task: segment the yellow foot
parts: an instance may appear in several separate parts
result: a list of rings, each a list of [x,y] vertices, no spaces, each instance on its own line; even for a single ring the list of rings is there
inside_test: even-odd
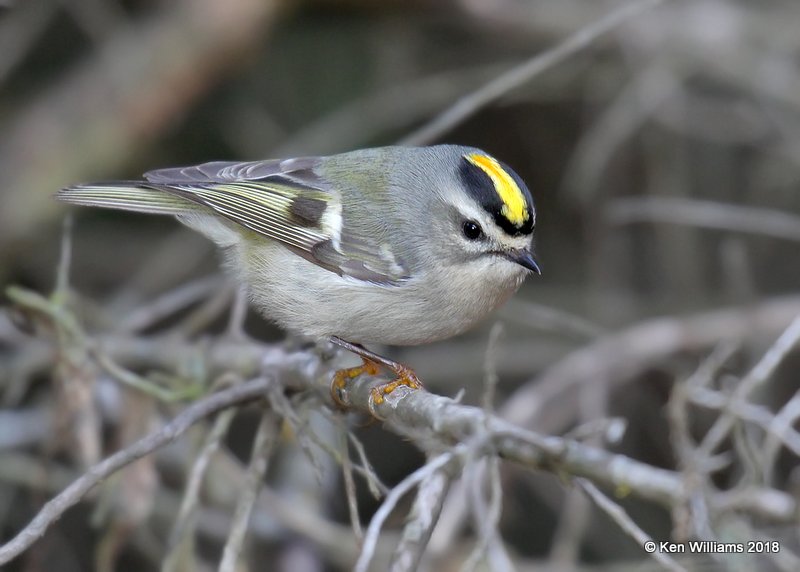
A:
[[[376,418],[374,406],[382,404],[385,400],[385,396],[391,393],[399,386],[404,386],[414,389],[422,389],[423,385],[414,372],[406,366],[383,357],[368,350],[359,344],[348,342],[335,336],[331,336],[330,341],[360,356],[364,365],[337,371],[331,385],[331,394],[335,403],[344,410],[347,406],[342,397],[348,381],[362,374],[377,375],[382,367],[392,371],[398,376],[395,380],[375,387],[371,389],[369,409]]]
[[[383,403],[386,395],[388,395],[400,386],[405,386],[411,389],[422,389],[423,385],[414,372],[409,368],[398,364],[394,371],[397,373],[398,377],[394,381],[379,385],[371,389],[371,405],[379,405]]]
[[[380,366],[376,363],[362,356],[363,365],[339,370],[335,374],[332,381],[330,389],[333,400],[340,408],[345,409],[347,406],[341,397],[347,385],[347,382],[363,374],[376,375],[380,372]]]

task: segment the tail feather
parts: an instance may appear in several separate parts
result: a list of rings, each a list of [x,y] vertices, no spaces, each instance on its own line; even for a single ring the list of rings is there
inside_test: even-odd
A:
[[[235,226],[212,214],[212,209],[172,193],[155,185],[136,181],[81,184],[63,188],[56,193],[56,199],[72,204],[154,214],[172,215],[185,224],[203,234],[222,247],[230,247],[238,242],[242,235],[230,227]]]
[[[56,199],[73,204],[155,214],[177,215],[208,211],[199,205],[183,198],[154,187],[140,186],[144,184],[134,181],[124,181],[122,182],[96,183],[76,185],[61,189],[56,194]]]

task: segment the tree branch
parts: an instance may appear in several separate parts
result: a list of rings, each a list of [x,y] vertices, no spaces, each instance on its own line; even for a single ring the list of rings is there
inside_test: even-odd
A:
[[[157,431],[150,434],[92,467],[63,491],[46,503],[33,520],[11,540],[0,548],[0,564],[7,563],[34,543],[65,511],[79,502],[91,489],[123,467],[175,440],[198,421],[232,405],[241,404],[259,398],[268,388],[271,382],[266,379],[255,379],[241,385],[229,388],[207,397],[190,406],[169,423]]]

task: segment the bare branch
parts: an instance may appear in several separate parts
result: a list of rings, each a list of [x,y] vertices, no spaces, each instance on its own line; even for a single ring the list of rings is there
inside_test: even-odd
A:
[[[490,569],[500,572],[510,572],[514,568],[504,547],[498,529],[502,506],[502,492],[500,480],[499,461],[496,456],[492,455],[469,463],[469,484],[474,525],[479,534],[478,541],[469,557],[462,567],[462,572],[473,572],[484,558]],[[486,501],[483,490],[488,481],[490,499]]]
[[[513,461],[524,466],[563,471],[576,476],[583,476],[610,487],[623,487],[638,496],[669,507],[680,501],[684,494],[684,483],[679,473],[650,466],[627,457],[558,437],[546,436],[520,428],[494,416],[488,416],[482,409],[460,404],[446,397],[400,387],[386,397],[385,401],[378,406],[371,405],[370,389],[376,384],[374,380],[356,379],[350,386],[347,395],[351,406],[366,412],[372,408],[392,430],[428,448],[452,448],[454,443],[465,443],[480,435],[486,436],[501,458]],[[797,503],[789,494],[769,489],[755,489],[759,492],[748,500],[750,511],[765,518],[781,522],[793,522]],[[770,502],[750,502],[753,498],[760,498]],[[733,508],[729,501],[725,508]]]
[[[0,26],[0,70],[0,85],[4,82],[8,76],[25,57],[34,45],[36,41],[44,32],[56,13],[58,4],[47,0],[28,0],[10,14],[4,17]],[[0,3],[0,7],[10,6],[10,2]]]
[[[526,466],[583,476],[609,487],[622,487],[641,497],[666,506],[674,506],[685,499],[686,489],[681,475],[563,438],[545,436],[519,428],[479,408],[463,405],[446,397],[400,387],[386,397],[379,406],[371,402],[371,388],[381,380],[358,378],[350,384],[345,397],[353,408],[366,412],[375,411],[393,431],[406,436],[429,451],[447,451],[391,491],[386,501],[367,531],[359,566],[364,569],[372,557],[382,523],[401,496],[456,459],[469,443],[481,442],[486,448],[481,455],[494,451],[501,457]],[[73,505],[98,482],[120,468],[176,438],[196,421],[221,409],[263,396],[270,385],[265,379],[258,379],[210,396],[191,406],[162,429],[144,438],[97,465],[48,503],[31,523],[14,539],[0,549],[0,563],[4,563],[32,544],[66,509]],[[332,364],[325,364],[316,356],[307,352],[289,352],[281,347],[252,345],[253,358],[260,353],[262,366],[283,381],[282,388],[319,389],[318,380],[327,377]],[[707,499],[714,512],[741,509],[774,521],[793,522],[796,517],[797,501],[788,494],[772,489],[749,488],[747,494],[715,493]],[[757,380],[770,373],[791,345],[786,334],[750,375]],[[154,352],[145,359],[179,360],[170,348],[146,344]],[[142,360],[128,348],[117,346],[118,353]],[[140,344],[141,340],[129,338],[129,343]],[[236,360],[229,362],[236,367],[242,367]]]
[[[524,385],[511,396],[501,414],[506,419],[518,425],[533,426],[547,432],[558,432],[577,418],[577,401],[573,395],[583,383],[595,383],[599,380],[607,380],[613,384],[623,384],[647,368],[681,352],[704,352],[724,341],[738,342],[764,336],[773,336],[787,327],[795,316],[800,315],[800,297],[788,297],[769,300],[756,306],[738,307],[695,314],[690,316],[656,318],[639,323],[621,331],[600,337],[592,343],[573,352],[541,373],[536,379]]]
[[[222,559],[219,566],[219,572],[235,572],[246,534],[251,514],[255,505],[259,490],[262,488],[269,458],[277,435],[280,418],[272,411],[265,407],[256,434],[249,465],[246,473],[244,487],[240,495],[227,541],[224,548]]]
[[[775,440],[776,444],[781,443],[796,455],[800,456],[800,432],[794,429],[791,423],[787,424],[781,421],[777,421],[776,417],[768,407],[746,401],[742,399],[732,401],[731,396],[723,392],[701,387],[688,389],[688,399],[694,404],[703,407],[716,410],[726,410],[733,413],[739,419],[753,424],[761,428],[770,435],[770,440]],[[783,407],[785,408],[790,405],[791,401]]]
[[[219,276],[213,275],[183,284],[177,288],[173,289],[128,313],[121,319],[116,331],[123,334],[139,332],[151,326],[161,320],[205,298],[211,293],[219,289],[223,282]]]
[[[275,1],[241,0],[227,3],[223,11],[215,1],[174,2],[163,5],[158,17],[139,19],[122,33],[114,34],[82,67],[65,76],[61,82],[16,112],[13,121],[0,135],[0,185],[4,190],[0,212],[0,235],[4,242],[11,242],[36,231],[40,224],[52,218],[60,207],[55,201],[42,201],[40,193],[31,190],[56,189],[66,182],[85,179],[88,173],[100,174],[99,165],[106,174],[128,162],[134,151],[164,129],[176,115],[228,73],[233,62],[255,42],[263,40],[265,32],[276,17],[280,3]],[[33,157],[28,151],[32,143],[39,150]],[[46,138],[39,137],[42,128],[49,130]]]
[[[56,280],[55,293],[61,296],[65,296],[69,288],[69,280],[72,256],[73,215],[69,212],[64,218],[63,222],[60,255],[56,275]]]
[[[369,462],[363,444],[352,432],[348,432],[348,436],[360,459],[360,466],[355,466],[363,477],[367,483],[369,489],[374,498],[379,499],[389,491],[388,487],[382,483]]]
[[[229,320],[227,328],[228,334],[236,339],[244,339],[247,337],[244,329],[244,325],[247,314],[248,306],[248,290],[246,285],[242,284],[236,290],[231,308]]]
[[[363,530],[360,522],[356,489],[355,481],[353,477],[353,470],[348,443],[348,429],[341,421],[338,425],[338,435],[339,447],[341,454],[342,475],[344,481],[348,510],[352,529],[356,539],[359,543],[363,541]]]
[[[788,446],[800,458],[800,434],[792,428],[800,417],[800,389],[781,409],[770,424],[763,447],[764,456],[763,475],[764,483],[771,484],[774,470],[781,444]],[[788,441],[791,436],[795,437],[792,441]]]
[[[591,505],[585,494],[581,494],[579,489],[573,487],[568,490],[561,504],[560,512],[550,549],[549,560],[556,568],[573,566],[577,563],[582,541],[585,536],[591,512]]]
[[[184,567],[194,568],[191,562],[181,562],[182,559],[188,557],[195,526],[195,517],[199,502],[200,489],[212,456],[218,449],[237,410],[233,408],[229,408],[218,415],[211,430],[206,437],[205,442],[194,462],[186,484],[180,508],[170,533],[169,548],[162,564],[162,572],[176,572]]]
[[[730,403],[735,403],[742,400],[752,391],[767,381],[778,366],[786,357],[800,342],[800,312],[798,312],[794,320],[751,371],[737,386],[731,397]],[[728,434],[737,418],[731,408],[727,408],[716,420],[707,433],[700,446],[700,454],[710,455],[719,444]]]
[[[620,505],[614,502],[604,494],[590,481],[580,478],[575,481],[599,507],[624,531],[632,537],[638,545],[644,547],[646,542],[652,542],[652,538],[633,521]],[[673,572],[686,572],[686,569],[667,554],[658,550],[650,553],[654,559]]]
[[[447,452],[439,455],[412,473],[391,490],[385,501],[374,515],[366,533],[361,553],[354,569],[355,572],[367,572],[378,542],[379,535],[383,524],[402,497],[411,490],[440,470],[443,469],[455,459],[455,452]],[[464,451],[464,445],[460,445],[454,449]]]
[[[418,570],[420,561],[429,541],[434,528],[439,518],[444,500],[450,485],[451,477],[444,467],[434,472],[421,482],[407,522],[403,530],[402,536],[392,557],[390,568],[391,572],[410,572]]]
[[[58,495],[46,503],[33,520],[9,542],[0,547],[0,564],[5,564],[30,546],[68,509],[76,504],[97,484],[123,467],[163,446],[179,437],[196,422],[216,412],[236,404],[240,404],[260,397],[270,385],[271,381],[264,379],[255,379],[244,384],[226,389],[197,402],[189,407],[172,421],[157,431],[146,436],[125,449],[121,450],[87,470],[84,474]]]
[[[770,208],[675,197],[654,196],[619,199],[613,200],[605,212],[611,224],[628,224],[640,222],[653,222],[668,223],[765,236],[793,241],[800,241],[800,216]]]
[[[514,67],[473,92],[463,97],[455,104],[426,125],[403,138],[400,145],[421,145],[430,143],[476,113],[481,109],[509,92],[524,85],[540,74],[554,67],[612,30],[642,13],[659,5],[664,0],[639,0],[624,5],[608,14],[596,22],[573,33],[556,46],[531,58],[520,66]]]

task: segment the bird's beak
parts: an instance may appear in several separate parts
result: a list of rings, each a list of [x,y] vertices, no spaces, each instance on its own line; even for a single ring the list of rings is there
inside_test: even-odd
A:
[[[536,260],[530,250],[526,249],[516,249],[514,250],[508,251],[504,254],[508,259],[532,271],[538,275],[541,275],[541,270]]]

